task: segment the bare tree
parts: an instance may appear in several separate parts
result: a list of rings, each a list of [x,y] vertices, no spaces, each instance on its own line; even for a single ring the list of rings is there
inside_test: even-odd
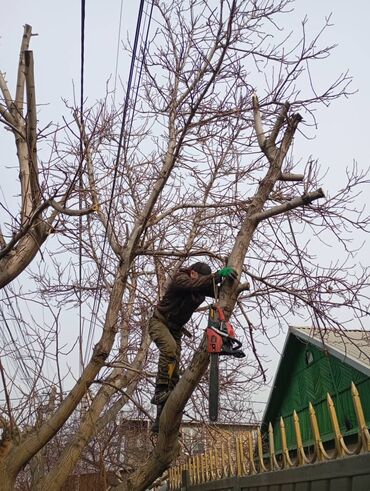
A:
[[[21,385],[3,385],[9,404],[4,408],[0,470],[5,489],[11,489],[21,468],[46,446],[54,443],[56,434],[76,413],[82,400],[86,405],[67,442],[62,444],[51,467],[34,481],[33,489],[59,489],[84,455],[90,442],[115,421],[126,404],[147,415],[154,367],[147,328],[151,308],[164,289],[169,273],[194,257],[205,258],[216,269],[227,263],[237,269],[239,282],[222,284],[219,301],[228,316],[248,327],[249,364],[257,357],[250,375],[246,375],[246,367],[230,360],[229,371],[237,374],[225,384],[230,392],[245,378],[253,379],[264,368],[253,336],[264,331],[269,318],[284,327],[292,315],[305,316],[308,308],[318,326],[341,328],[336,309],[344,308],[360,321],[366,312],[368,275],[366,268],[351,275],[345,263],[322,264],[313,255],[319,239],[348,247],[347,238],[355,229],[367,232],[370,220],[352,205],[362,184],[368,182],[364,172],[349,173],[348,186],[326,199],[319,183],[319,167],[311,162],[296,164],[297,134],[314,121],[314,108],[350,93],[348,74],[341,74],[321,95],[308,80],[310,64],[329,55],[331,48],[320,48],[320,37],[307,41],[304,28],[298,43],[284,38],[273,28],[292,2],[220,1],[174,1],[155,5],[156,30],[140,57],[143,77],[138,97],[130,101],[130,118],[121,132],[121,111],[109,107],[109,96],[81,116],[73,107],[71,121],[52,135],[53,158],[40,164],[42,174],[47,176],[54,160],[60,175],[81,177],[83,204],[90,198],[97,211],[82,221],[70,215],[59,216],[56,238],[63,248],[49,240],[44,252],[50,260],[48,270],[33,269],[34,296],[14,292],[14,298],[43,302],[53,316],[48,327],[33,326],[32,350],[43,354],[34,359],[33,394],[54,384],[58,386],[58,404],[37,424],[30,408],[30,394]],[[158,438],[146,462],[135,471],[128,473],[117,489],[144,490],[166,470],[179,451],[178,433],[186,404],[193,399],[196,407],[204,407],[204,378],[209,360],[202,331],[194,327],[194,336],[184,354],[187,367],[163,409]],[[62,372],[64,343],[58,309],[79,305],[88,328],[88,337],[77,345],[85,351],[79,376],[74,372],[74,383]],[[27,325],[27,319],[8,308],[8,320]],[[22,402],[15,408],[10,395],[22,391]],[[56,376],[47,376],[46,361],[54,367]],[[13,360],[19,351],[12,351],[16,338],[6,352]],[[67,191],[62,197],[63,207],[70,196]],[[269,39],[275,32],[276,44]]]
[[[19,165],[19,176],[21,188],[21,199],[19,212],[16,216],[11,210],[6,210],[12,222],[6,226],[7,230],[0,231],[0,288],[4,287],[21,273],[31,262],[47,238],[53,231],[53,226],[59,214],[64,213],[70,215],[83,215],[94,211],[93,206],[85,210],[73,210],[67,208],[67,201],[72,198],[76,185],[77,175],[70,178],[65,176],[62,182],[58,184],[50,178],[47,182],[40,181],[40,174],[37,149],[38,132],[37,121],[33,52],[28,49],[32,33],[32,27],[26,24],[22,39],[15,97],[11,96],[4,74],[0,73],[0,89],[2,96],[2,102],[0,106],[0,120],[14,135]],[[45,213],[50,209],[52,210],[48,217]]]

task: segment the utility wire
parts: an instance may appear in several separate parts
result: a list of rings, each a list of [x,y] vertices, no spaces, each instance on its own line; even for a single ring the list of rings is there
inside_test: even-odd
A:
[[[123,144],[122,142],[123,149],[124,161],[128,161],[128,151],[137,102],[143,68],[146,55],[148,48],[148,40],[154,5],[154,0],[152,0],[149,14],[149,9],[145,12],[146,26],[145,23],[142,30],[146,32],[145,39],[143,34],[141,37],[141,41],[143,45],[141,49],[142,55],[140,65],[136,67],[135,74],[133,78],[133,87],[135,87],[135,95],[130,108],[130,112],[126,119],[126,126],[128,129],[124,131]],[[121,189],[123,178],[123,173],[121,173],[118,188]],[[116,200],[116,206],[114,211],[116,216],[118,204]]]
[[[152,0],[151,7],[147,24],[145,40],[144,41],[144,46],[142,52],[142,56],[139,73],[136,83],[136,87],[135,96],[131,112],[132,116],[131,115],[131,120],[129,126],[129,130],[125,134],[125,140],[124,151],[128,152],[127,151],[132,129],[135,111],[140,85],[142,74],[145,59],[147,50],[148,40],[153,11],[154,5],[154,0]]]
[[[135,36],[132,56],[126,94],[123,111],[123,115],[117,152],[115,161],[113,181],[109,203],[107,218],[107,226],[105,230],[101,259],[99,266],[97,284],[98,286],[100,284],[106,244],[109,223],[112,210],[115,189],[118,173],[118,169],[121,153],[123,141],[129,102],[132,82],[134,71],[138,44],[141,26],[142,17],[144,4],[144,0],[141,0],[137,20]],[[86,346],[86,351],[85,355],[87,358],[87,353],[91,346],[94,335],[97,316],[100,306],[102,292],[100,289],[98,294],[95,295],[94,300],[90,325],[88,339]]]
[[[80,66],[80,150],[79,173],[79,208],[81,211],[83,204],[82,194],[83,184],[83,163],[84,157],[83,146],[84,124],[84,75],[85,41],[85,19],[86,15],[85,8],[85,0],[81,0],[81,43]],[[83,350],[83,331],[82,308],[82,224],[82,215],[79,216],[79,362],[80,376],[84,368]]]
[[[146,30],[145,39],[142,35],[143,42],[142,55],[140,66],[141,68],[137,67],[134,79],[135,93],[133,103],[131,107],[130,118],[128,118],[127,124],[128,130],[124,132],[123,150],[126,162],[128,159],[128,152],[130,140],[136,107],[142,74],[143,68],[148,47],[148,41],[154,5],[154,0],[152,0],[149,15],[146,11],[147,25],[143,30]],[[118,188],[120,189],[122,184],[123,178],[123,174],[121,174],[119,183]]]

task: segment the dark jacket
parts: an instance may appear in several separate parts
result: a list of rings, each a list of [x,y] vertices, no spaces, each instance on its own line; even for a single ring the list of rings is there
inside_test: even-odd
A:
[[[164,296],[157,306],[157,309],[164,319],[167,325],[170,330],[179,330],[188,322],[194,312],[203,302],[206,296],[215,297],[215,286],[220,280],[218,273],[207,275],[199,275],[198,279],[191,279],[189,269],[181,269],[175,275],[170,283]]]

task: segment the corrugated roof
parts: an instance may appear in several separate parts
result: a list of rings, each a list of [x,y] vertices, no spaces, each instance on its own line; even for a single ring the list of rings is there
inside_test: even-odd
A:
[[[302,327],[290,326],[289,332],[306,341],[309,341],[321,349],[325,349],[334,356],[345,362],[369,376],[370,376],[370,331],[358,330],[343,330],[341,331],[328,329],[319,331],[320,330],[308,327]]]
[[[325,350],[332,355],[368,376],[370,378],[370,331],[358,330],[345,330],[341,331],[328,329],[320,331],[311,327],[290,326],[275,375],[272,386],[266,405],[262,421],[265,422],[267,413],[273,399],[273,395],[276,391],[277,379],[282,367],[289,340],[292,335],[306,342],[313,344],[321,350]]]

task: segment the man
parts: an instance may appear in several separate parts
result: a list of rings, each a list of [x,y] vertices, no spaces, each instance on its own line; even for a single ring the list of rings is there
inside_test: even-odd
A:
[[[188,268],[179,270],[172,279],[164,296],[154,310],[153,315],[149,322],[149,333],[151,338],[157,346],[160,351],[156,381],[155,392],[151,402],[157,406],[157,416],[152,428],[153,433],[159,431],[159,418],[165,402],[179,379],[179,366],[181,350],[181,338],[184,331],[184,326],[189,320],[194,312],[203,302],[206,296],[215,297],[217,285],[225,278],[236,279],[237,275],[233,268],[227,266],[213,274],[209,265],[203,262],[197,262]]]

